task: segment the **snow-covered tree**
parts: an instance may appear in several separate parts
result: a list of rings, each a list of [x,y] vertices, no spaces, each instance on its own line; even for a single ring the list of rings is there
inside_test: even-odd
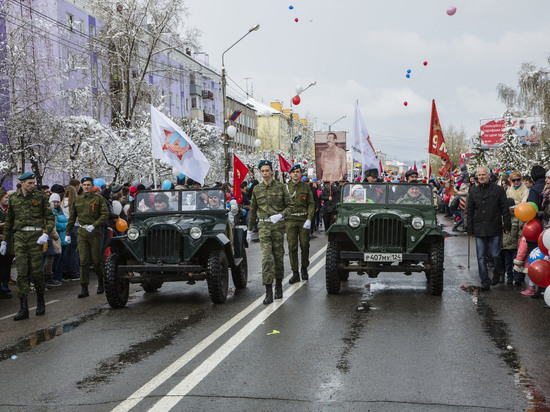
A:
[[[497,168],[507,171],[520,170],[526,166],[528,162],[525,156],[525,149],[514,132],[514,130],[511,118],[507,117],[505,125],[505,132],[503,136],[503,142],[501,146],[494,151],[493,155]]]

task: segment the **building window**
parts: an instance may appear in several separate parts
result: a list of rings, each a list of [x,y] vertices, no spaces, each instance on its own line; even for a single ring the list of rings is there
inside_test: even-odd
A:
[[[67,66],[69,70],[74,70],[76,69],[77,61],[77,57],[75,53],[69,52],[68,51]]]
[[[66,13],[66,24],[71,32],[72,31],[74,30],[74,17],[72,14],[68,13]]]
[[[93,88],[97,88],[98,86],[97,66],[97,62],[93,60],[92,59],[91,68],[91,85]]]
[[[89,30],[89,34],[92,38],[93,37],[96,35],[96,29],[95,25],[90,25]]]
[[[189,100],[188,98],[184,101],[186,102],[185,106],[186,112],[189,112]]]
[[[171,92],[169,92],[169,101],[168,101],[170,112],[173,104],[173,93]]]

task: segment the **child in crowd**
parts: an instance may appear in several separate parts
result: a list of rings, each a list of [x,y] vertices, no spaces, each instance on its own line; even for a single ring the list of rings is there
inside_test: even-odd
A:
[[[523,235],[519,242],[518,250],[517,255],[513,262],[514,262],[514,269],[519,275],[517,279],[515,278],[514,282],[516,285],[521,284],[521,278],[526,277],[528,282],[527,288],[521,292],[522,295],[527,296],[531,296],[535,294],[536,287],[532,281],[526,276],[528,272],[529,262],[528,245],[527,241]]]
[[[510,285],[514,282],[515,275],[513,270],[514,264],[514,260],[518,248],[521,231],[520,230],[520,220],[514,215],[515,201],[513,198],[507,198],[511,219],[511,229],[509,233],[503,232],[502,239],[502,256],[506,277],[507,275],[506,283]],[[501,282],[505,281],[502,277]]]

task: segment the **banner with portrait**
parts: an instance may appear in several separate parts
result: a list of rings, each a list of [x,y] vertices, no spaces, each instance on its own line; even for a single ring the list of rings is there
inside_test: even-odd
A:
[[[510,118],[511,125],[514,129],[514,133],[518,136],[519,141],[525,146],[535,146],[540,144],[541,116],[534,116],[532,117]],[[507,119],[499,118],[481,119],[480,123],[481,139],[481,146],[485,149],[491,149],[498,148],[503,142],[503,137],[506,131],[507,123]]]
[[[340,131],[336,132],[332,131],[316,131],[314,135],[315,151],[315,158],[317,174],[317,179],[325,181],[339,181],[347,178],[346,138],[346,131]]]

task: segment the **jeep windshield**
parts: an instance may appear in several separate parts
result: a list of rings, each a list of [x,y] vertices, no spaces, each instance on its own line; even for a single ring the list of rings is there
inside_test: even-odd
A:
[[[373,204],[393,204],[416,205],[432,205],[433,199],[431,186],[426,184],[415,184],[399,183],[395,184],[385,183],[358,183],[354,184],[348,184],[343,187],[342,196],[342,203]]]
[[[135,204],[135,214],[153,214],[218,210],[225,210],[225,194],[223,190],[219,189],[202,189],[200,190],[183,190],[161,191],[147,191],[137,193],[134,200]]]

